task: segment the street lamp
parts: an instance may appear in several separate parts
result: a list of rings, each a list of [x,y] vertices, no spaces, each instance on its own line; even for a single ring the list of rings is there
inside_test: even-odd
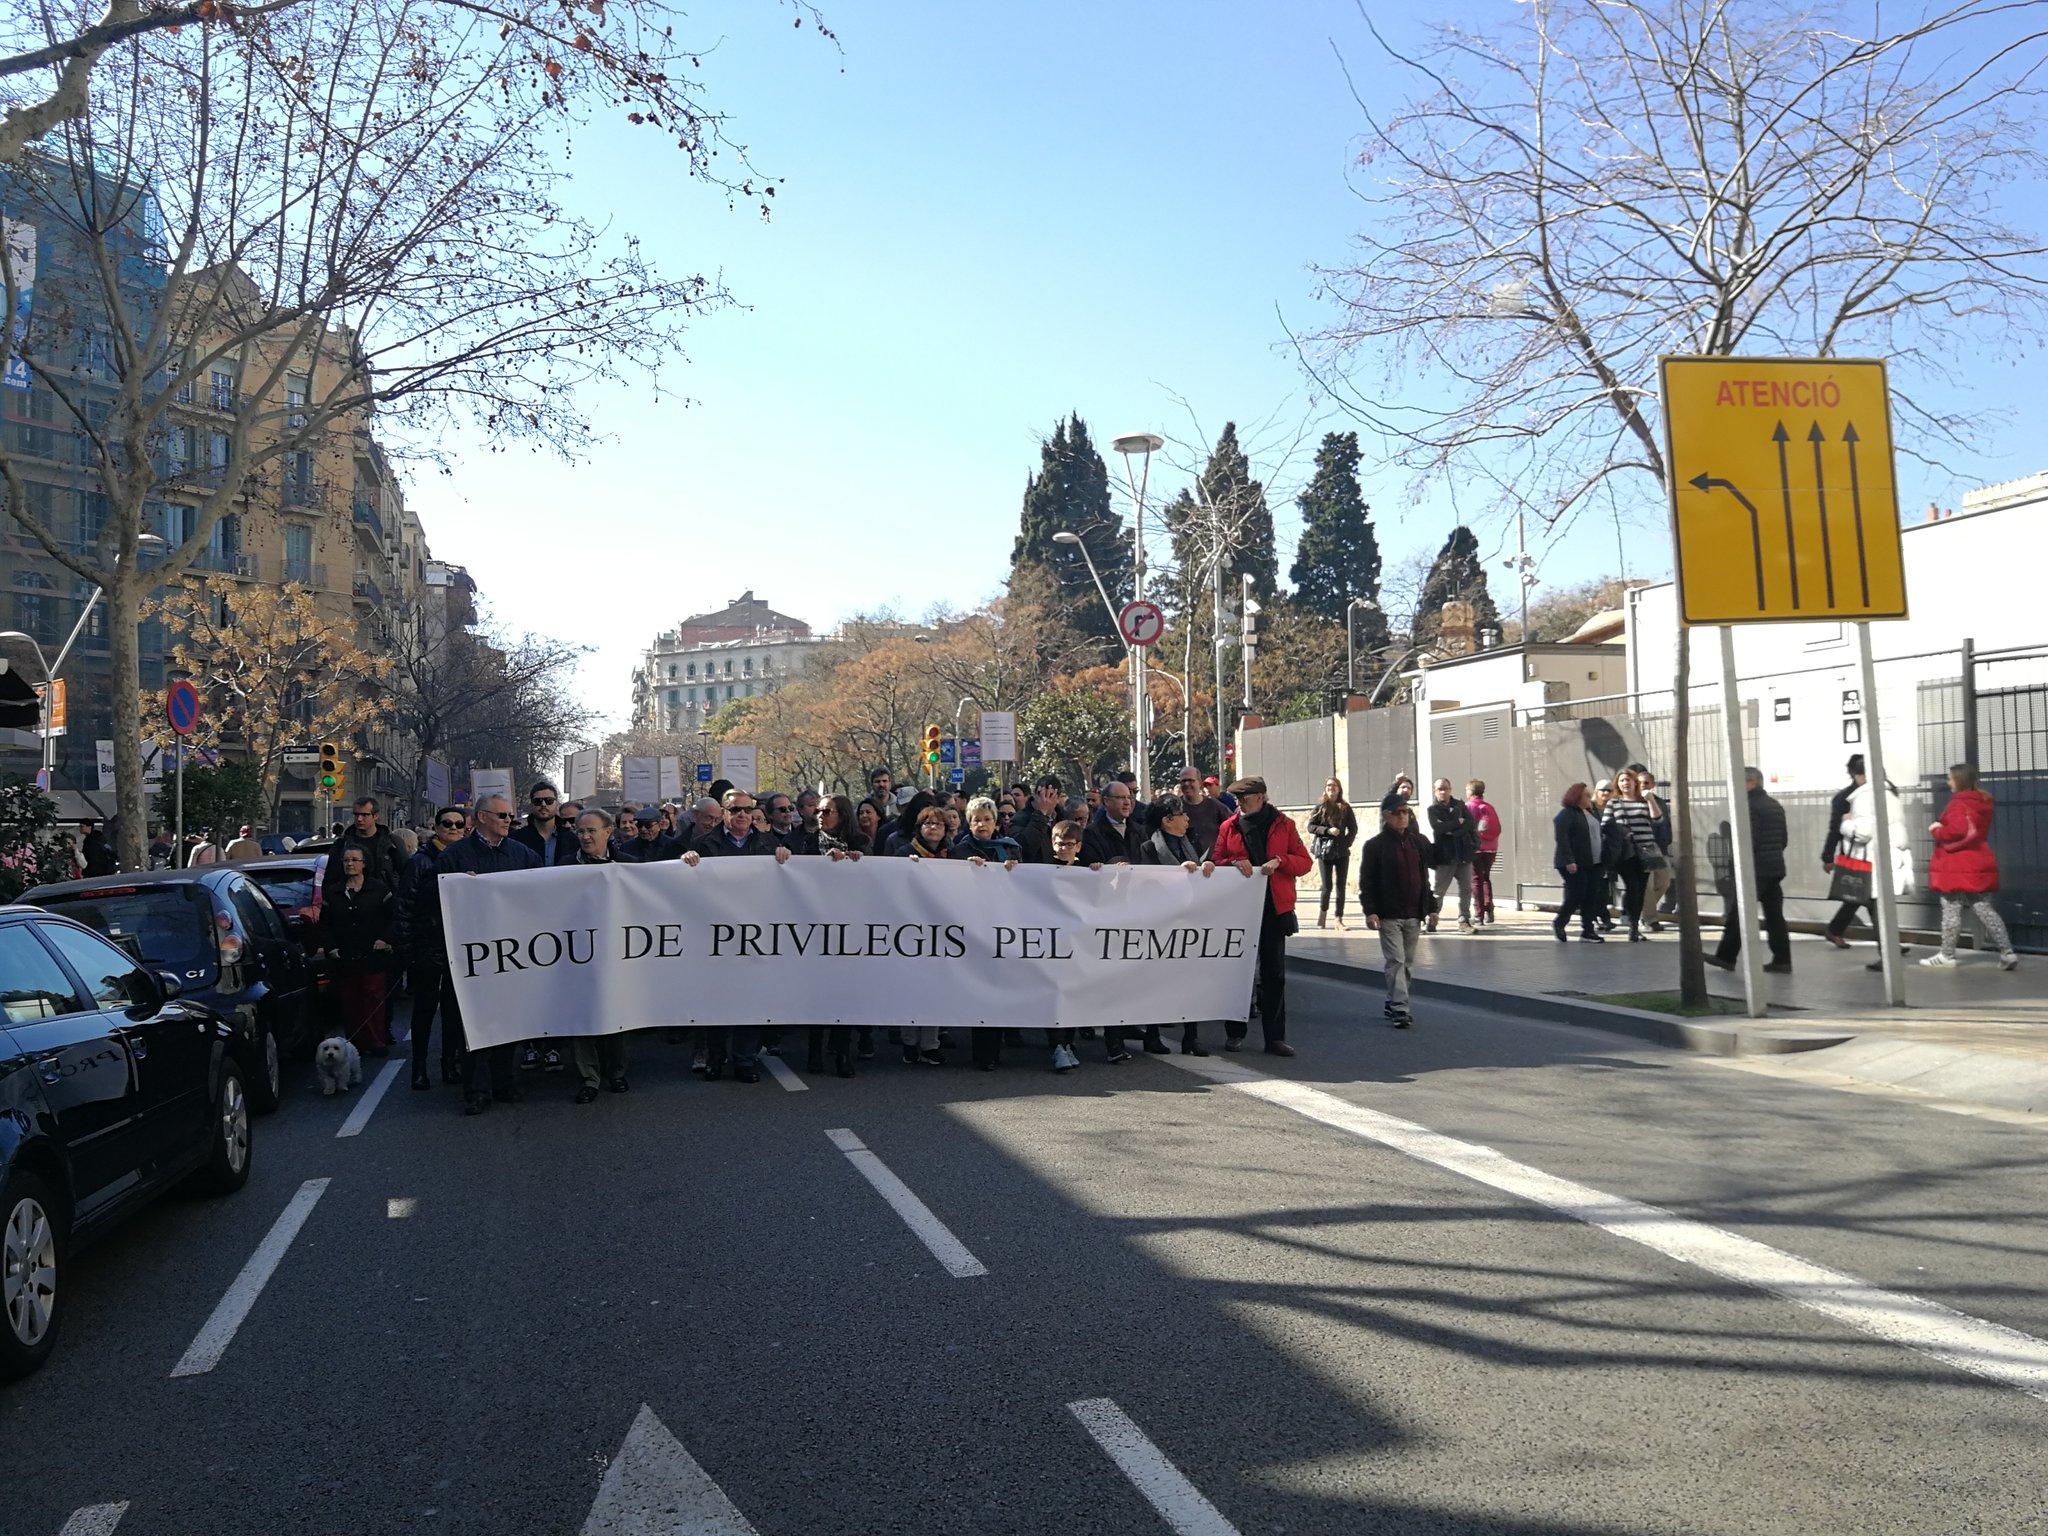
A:
[[[1094,564],[1085,542],[1078,533],[1062,530],[1053,535],[1054,542],[1078,547],[1114,627],[1118,629],[1119,641],[1123,644],[1118,613],[1110,598]]]
[[[1149,457],[1163,446],[1164,438],[1148,431],[1121,435],[1113,439],[1111,447],[1122,456],[1134,505],[1134,599],[1145,599],[1145,498],[1149,480]],[[1137,776],[1137,795],[1141,802],[1149,798],[1149,702],[1145,678],[1148,663],[1146,647],[1133,645],[1130,649],[1132,673],[1134,737],[1134,770]],[[1133,470],[1132,455],[1139,456],[1139,466]]]
[[[1364,597],[1353,597],[1347,605],[1345,616],[1347,636],[1347,695],[1355,692],[1355,631],[1352,616],[1355,610],[1362,609],[1372,612],[1381,612],[1379,604],[1372,599]]]

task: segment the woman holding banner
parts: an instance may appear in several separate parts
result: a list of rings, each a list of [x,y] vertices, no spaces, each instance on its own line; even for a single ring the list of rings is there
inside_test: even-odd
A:
[[[598,1036],[577,1036],[572,1045],[572,1060],[580,1082],[573,1101],[581,1106],[596,1100],[600,1086],[614,1093],[628,1092],[626,1035],[621,1031]],[[584,810],[574,826],[579,847],[571,862],[579,866],[611,864],[616,861],[610,847],[612,819],[600,809]]]

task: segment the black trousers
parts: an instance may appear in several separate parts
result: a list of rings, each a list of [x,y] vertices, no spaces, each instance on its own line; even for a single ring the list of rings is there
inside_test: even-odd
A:
[[[1599,911],[1594,894],[1596,877],[1594,872],[1582,868],[1576,873],[1558,870],[1563,889],[1561,904],[1553,920],[1553,927],[1560,932],[1566,930],[1574,914],[1578,917],[1583,931],[1592,931]]]
[[[1618,871],[1624,887],[1623,906],[1624,914],[1632,930],[1638,926],[1642,915],[1650,872],[1639,861],[1631,860],[1622,865]]]
[[[458,1074],[464,1050],[459,1013],[456,1008],[453,990],[444,967],[428,964],[413,967],[411,971],[413,994],[409,1023],[412,1070],[417,1077],[426,1075],[431,1033],[437,1012],[442,1014],[441,1068],[444,1081]]]
[[[1259,936],[1253,1006],[1261,1021],[1265,1044],[1284,1042],[1286,1013],[1285,990],[1286,979],[1285,960],[1286,933],[1283,916],[1269,906],[1264,915]],[[1226,1036],[1232,1039],[1244,1039],[1249,1030],[1249,1020],[1226,1022]]]
[[[1789,964],[1791,959],[1789,932],[1785,919],[1782,879],[1759,880],[1758,901],[1763,917],[1768,947],[1773,963]],[[1725,917],[1721,938],[1716,950],[1717,958],[1726,961],[1733,961],[1740,951],[1747,915],[1736,911],[1733,887],[1720,887]]]
[[[1852,924],[1859,913],[1864,913],[1874,937],[1878,927],[1877,912],[1874,901],[1844,901],[1827,925],[1827,933],[1838,937],[1844,934]]]
[[[1326,918],[1330,910],[1331,898],[1334,889],[1337,914],[1341,923],[1344,913],[1348,864],[1348,853],[1338,853],[1329,858],[1319,861],[1322,881],[1320,915]]]

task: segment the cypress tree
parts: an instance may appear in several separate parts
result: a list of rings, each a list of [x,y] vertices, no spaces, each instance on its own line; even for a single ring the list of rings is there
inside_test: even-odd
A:
[[[1274,525],[1262,482],[1254,478],[1232,422],[1225,426],[1199,478],[1206,508],[1184,493],[1166,507],[1166,520],[1173,539],[1174,560],[1182,569],[1206,578],[1203,540],[1195,535],[1195,520],[1213,513],[1224,521],[1229,551],[1224,560],[1224,589],[1234,596],[1244,575],[1251,575],[1255,592],[1262,601],[1270,601],[1276,593],[1278,573]]]
[[[1475,631],[1500,626],[1499,613],[1490,594],[1476,536],[1468,526],[1459,525],[1450,534],[1425,580],[1414,624],[1414,639],[1418,645],[1435,636],[1441,627],[1443,605],[1456,599],[1472,603],[1475,610]]]
[[[1112,504],[1107,466],[1093,445],[1086,425],[1076,412],[1057,425],[1054,434],[1042,445],[1040,471],[1028,479],[1011,563],[1013,576],[1028,565],[1048,575],[1070,621],[1085,634],[1115,641],[1115,618],[1104,610],[1080,547],[1055,541],[1056,533],[1069,530],[1082,537],[1112,603],[1120,605],[1130,598],[1133,585],[1133,562],[1129,535]]]
[[[1370,514],[1359,484],[1360,449],[1356,432],[1326,433],[1316,455],[1314,475],[1296,502],[1303,516],[1303,530],[1290,576],[1295,586],[1294,600],[1331,621],[1343,624],[1350,602],[1357,597],[1379,603],[1382,560]],[[1383,644],[1387,637],[1386,617],[1377,607],[1357,613],[1352,630],[1359,649]]]

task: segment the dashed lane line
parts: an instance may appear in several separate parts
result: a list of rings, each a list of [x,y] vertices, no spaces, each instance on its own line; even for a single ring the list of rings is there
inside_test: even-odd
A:
[[[850,1129],[831,1129],[825,1133],[955,1279],[988,1275],[987,1269],[931,1211]]]
[[[786,1063],[773,1053],[763,1050],[759,1059],[761,1064],[786,1092],[807,1092],[810,1086]]]
[[[1100,1398],[1072,1402],[1065,1406],[1177,1536],[1240,1536],[1235,1528],[1112,1399]]]
[[[390,1061],[382,1068],[336,1133],[336,1138],[350,1138],[360,1134],[399,1074],[407,1064],[407,1059],[402,1057]]]
[[[1266,1076],[1236,1064],[1201,1058],[1161,1058],[1181,1070],[1562,1214],[1718,1276],[1773,1293],[1861,1332],[1916,1351],[1972,1374],[2048,1402],[2048,1342],[1910,1294],[1892,1292],[1761,1243],[1649,1205],[1555,1176],[1480,1144],[1465,1142],[1348,1101],[1308,1084]]]
[[[323,1177],[306,1181],[285,1208],[172,1371],[173,1378],[209,1373],[218,1363],[331,1180]]]
[[[60,1531],[59,1536],[111,1536],[128,1507],[128,1501],[103,1503],[80,1508],[71,1515]]]

